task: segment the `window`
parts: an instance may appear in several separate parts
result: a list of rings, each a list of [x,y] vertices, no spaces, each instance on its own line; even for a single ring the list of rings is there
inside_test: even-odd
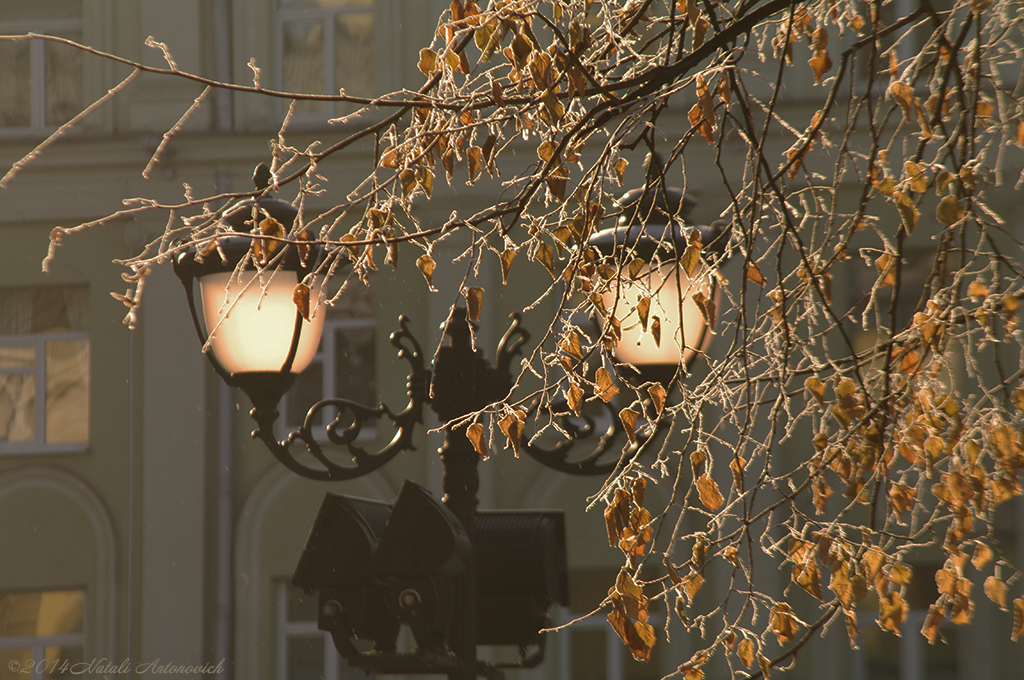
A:
[[[277,589],[277,680],[341,680],[345,678],[366,678],[365,673],[351,668],[335,649],[330,634],[317,628],[317,595],[308,595],[286,581],[278,581]]]
[[[307,410],[316,402],[326,398],[338,397],[371,407],[377,406],[375,358],[375,309],[372,289],[356,282],[348,286],[334,306],[327,307],[327,313],[320,347],[311,364],[298,378],[295,385],[286,397],[283,411],[288,429],[294,429],[303,423]],[[319,435],[323,435],[325,427],[336,414],[328,408],[316,424]]]
[[[0,42],[0,130],[45,130],[59,126],[81,111],[84,105],[82,53],[71,47],[43,40]],[[3,0],[0,4],[0,34],[32,32],[63,37],[82,42],[82,3],[68,0]]]
[[[373,96],[373,11],[372,0],[278,0],[278,52],[280,56],[280,88],[287,91],[314,94],[336,94],[341,90],[355,96]],[[332,105],[326,102],[299,101],[294,109],[297,116],[311,118],[349,114],[358,107],[342,104]]]
[[[46,287],[0,289],[0,453],[69,452],[84,450],[88,440],[89,400],[89,379],[88,290],[86,286],[54,286]]]
[[[83,667],[85,590],[56,590],[52,591],[0,592],[0,680],[12,680],[25,677],[42,678],[72,677],[81,674]]]
[[[959,677],[957,661],[957,628],[945,617],[939,627],[940,639],[933,645],[920,633],[924,625],[929,606],[938,599],[938,591],[934,577],[937,565],[915,565],[913,578],[906,588],[904,598],[908,606],[906,618],[901,626],[901,638],[878,625],[878,595],[873,592],[861,602],[857,612],[857,623],[859,630],[858,650],[854,653],[853,680],[954,680]]]

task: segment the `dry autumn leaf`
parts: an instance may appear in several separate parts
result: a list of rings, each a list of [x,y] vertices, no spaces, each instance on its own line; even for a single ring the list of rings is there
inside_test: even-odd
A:
[[[467,429],[466,435],[473,445],[475,450],[479,456],[485,459],[488,457],[486,442],[484,435],[484,429],[482,423],[471,423]]]
[[[717,484],[707,473],[703,473],[698,479],[696,483],[701,502],[711,511],[717,511],[723,504],[724,500]]]

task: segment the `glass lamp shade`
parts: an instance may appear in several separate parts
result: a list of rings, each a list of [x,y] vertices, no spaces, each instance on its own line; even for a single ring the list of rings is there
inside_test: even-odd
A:
[[[677,263],[675,261],[659,266],[645,266],[635,280],[624,279],[603,294],[604,304],[621,323],[621,338],[614,352],[619,360],[638,366],[690,364],[698,352],[706,350],[710,343],[712,335],[697,304],[691,297],[699,291],[713,300],[717,307],[720,290],[711,284],[704,264],[695,272],[695,279],[691,280]],[[637,309],[642,296],[651,296],[647,330],[642,327]],[[660,321],[660,343],[656,342],[651,330],[655,317]],[[683,301],[680,308],[680,293]]]
[[[210,349],[227,372],[234,375],[244,373],[281,371],[287,359],[292,343],[297,311],[293,299],[293,291],[299,279],[295,271],[280,270],[262,275],[247,270],[239,277],[233,272],[210,273],[199,277],[203,314],[209,336]],[[322,332],[325,313],[313,313],[311,321],[302,320],[296,353],[289,372],[297,375],[308,366],[316,353]],[[310,290],[311,301],[319,298],[320,288],[319,284]]]

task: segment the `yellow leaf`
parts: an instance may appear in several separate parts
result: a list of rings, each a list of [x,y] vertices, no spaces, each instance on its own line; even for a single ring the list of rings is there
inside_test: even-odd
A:
[[[468,312],[467,316],[470,321],[479,321],[481,313],[484,289],[479,287],[468,287],[464,292],[467,302]]]
[[[683,587],[691,606],[697,593],[701,588],[705,580],[701,574],[695,571],[691,571],[687,576],[683,578]]]
[[[912,568],[903,563],[897,562],[892,565],[889,576],[892,583],[897,586],[907,585],[911,581],[912,575]]]
[[[697,486],[700,499],[703,504],[711,511],[717,511],[722,505],[724,501],[723,497],[716,482],[705,472],[697,479]]]
[[[906,616],[907,612],[907,605],[897,591],[880,598],[880,609],[879,619],[883,628],[891,631],[898,636],[901,634],[900,627]]]
[[[435,267],[435,262],[431,256],[427,254],[424,254],[417,259],[416,264],[423,275],[431,290],[433,290],[432,281],[432,277]]]
[[[989,287],[983,282],[976,279],[969,284],[967,293],[970,297],[983,298],[989,296]]]
[[[628,161],[620,156],[613,162],[613,170],[615,174],[617,182],[620,187],[623,185],[623,179],[625,170],[628,165]]]
[[[928,180],[924,170],[920,165],[911,161],[904,162],[904,171],[907,177],[908,184],[911,190],[921,193],[924,193],[927,189]]]
[[[956,223],[964,217],[965,213],[960,203],[956,197],[949,195],[945,195],[940,201],[936,210],[936,217],[939,222],[948,225]]]
[[[700,263],[700,257],[701,247],[688,244],[680,260],[682,266],[688,277],[692,278]]]
[[[892,194],[905,229],[908,234],[913,233],[919,216],[919,212],[909,195],[898,191]]]
[[[804,387],[813,395],[819,404],[824,404],[824,400],[825,388],[818,377],[812,375],[807,378],[804,383]]]
[[[424,48],[420,50],[420,58],[418,64],[419,70],[425,75],[429,76],[436,68],[436,53],[432,50],[428,48]]]
[[[416,177],[416,173],[413,169],[407,168],[398,173],[402,189],[403,198],[409,197],[417,185]]]
[[[478,455],[486,459],[488,456],[483,425],[480,423],[472,423],[467,429],[467,437],[472,443]]]

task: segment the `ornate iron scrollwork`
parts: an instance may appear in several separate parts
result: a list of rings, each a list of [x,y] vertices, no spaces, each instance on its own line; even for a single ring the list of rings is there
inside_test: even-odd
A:
[[[386,464],[400,452],[413,449],[412,436],[416,423],[422,423],[423,406],[427,399],[428,373],[425,369],[421,347],[408,328],[408,319],[404,316],[399,319],[400,329],[391,334],[390,343],[398,349],[398,357],[408,362],[410,369],[408,384],[409,401],[405,409],[396,414],[384,405],[373,408],[340,398],[332,398],[319,401],[310,408],[301,426],[279,441],[273,436],[273,425],[279,414],[276,408],[256,407],[250,413],[258,425],[252,436],[263,441],[277,459],[289,469],[307,478],[323,481],[337,481],[351,479],[367,474]],[[388,445],[376,453],[370,453],[355,444],[359,434],[368,422],[386,417],[398,430]],[[329,441],[346,449],[351,456],[352,465],[339,464],[327,456],[314,434],[314,424],[322,410],[335,408],[338,413],[326,429]],[[290,450],[295,441],[301,441],[322,469],[307,465],[299,461]]]

